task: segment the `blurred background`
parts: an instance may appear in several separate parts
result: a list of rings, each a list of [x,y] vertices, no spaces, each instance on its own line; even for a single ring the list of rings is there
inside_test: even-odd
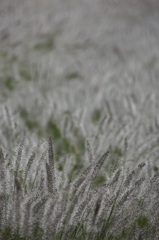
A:
[[[0,133],[0,145],[6,148],[12,148],[15,139],[22,135],[28,136],[31,143],[38,139],[51,135],[56,143],[57,152],[59,156],[72,153],[78,159],[83,158],[86,139],[91,141],[95,154],[101,153],[110,147],[116,156],[122,157],[121,143],[126,135],[128,138],[130,153],[145,156],[139,153],[147,154],[150,147],[153,156],[153,149],[158,145],[159,115],[159,15],[159,1],[154,0],[21,0],[0,0],[0,122],[1,126]]]

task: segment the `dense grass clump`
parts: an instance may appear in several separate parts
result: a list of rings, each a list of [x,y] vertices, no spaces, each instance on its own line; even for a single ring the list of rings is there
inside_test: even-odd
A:
[[[105,183],[99,184],[95,184],[100,171],[108,161],[109,155],[108,151],[98,160],[93,161],[91,165],[84,170],[77,174],[75,178],[69,179],[65,172],[65,167],[68,172],[72,170],[71,166],[67,167],[67,160],[64,164],[63,171],[58,171],[53,142],[50,136],[47,146],[44,141],[41,146],[46,149],[40,155],[35,149],[31,154],[27,161],[23,153],[26,145],[24,139],[20,144],[17,150],[16,156],[5,155],[3,150],[0,151],[0,176],[1,180],[0,185],[1,192],[0,193],[0,225],[1,239],[130,239],[135,238],[145,239],[147,235],[151,239],[157,239],[158,229],[158,199],[159,195],[158,186],[159,175],[158,172],[148,177],[144,169],[147,167],[145,163],[139,164],[134,170],[130,170],[125,167],[113,170],[109,178],[106,173],[106,179]]]
[[[22,0],[0,0],[0,240],[82,240],[117,240],[122,239],[159,240],[159,103],[159,49],[158,45],[159,33],[159,4],[157,0],[121,0],[117,1],[109,0]]]

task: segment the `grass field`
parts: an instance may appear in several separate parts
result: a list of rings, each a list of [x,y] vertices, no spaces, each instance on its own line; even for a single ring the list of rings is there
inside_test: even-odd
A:
[[[159,240],[159,43],[159,5],[157,0],[105,0],[13,0],[0,0],[0,239],[25,240],[79,240],[83,239],[92,240],[113,240],[126,239]]]

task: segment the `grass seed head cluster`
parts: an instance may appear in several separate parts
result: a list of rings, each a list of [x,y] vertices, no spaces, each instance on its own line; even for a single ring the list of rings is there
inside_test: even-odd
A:
[[[159,28],[158,1],[132,1],[120,0],[120,5],[113,1],[106,1],[86,0],[82,2],[75,0],[47,0],[43,1],[39,0],[1,0],[0,7],[0,239],[36,240],[40,239],[57,240],[86,239],[90,240],[115,239],[159,239],[159,113],[159,83],[158,79],[159,59],[158,42]]]
[[[21,141],[18,148],[15,156],[8,156],[1,148],[0,155],[1,164],[0,173],[1,180],[0,185],[0,219],[1,239],[12,239],[18,237],[24,239],[91,239],[109,239],[113,238],[118,239],[135,237],[138,239],[141,235],[144,240],[147,236],[151,239],[157,239],[158,229],[158,196],[159,192],[158,185],[159,176],[158,172],[148,175],[148,166],[144,162],[131,171],[126,164],[123,168],[113,169],[111,174],[105,174],[106,179],[105,183],[98,185],[94,183],[98,175],[109,159],[109,151],[97,160],[94,160],[86,169],[82,171],[75,177],[70,179],[64,174],[66,162],[65,163],[63,173],[58,170],[52,138],[50,137],[47,145],[44,141],[45,149],[40,155],[35,149],[31,154],[28,159],[25,158],[24,151],[27,144],[25,140]]]

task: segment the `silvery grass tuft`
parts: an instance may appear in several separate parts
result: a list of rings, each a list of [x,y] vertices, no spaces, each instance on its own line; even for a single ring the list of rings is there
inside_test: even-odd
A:
[[[40,153],[35,148],[25,160],[25,150],[27,146],[27,140],[23,139],[20,143],[15,155],[11,156],[7,155],[4,150],[0,149],[0,239],[63,239],[61,240],[75,239],[158,239],[159,211],[159,190],[158,186],[159,176],[158,172],[148,177],[146,169],[149,167],[143,162],[131,170],[125,165],[119,169],[115,169],[106,179],[106,183],[96,186],[95,181],[100,172],[108,160],[110,152],[108,151],[104,154],[99,159],[95,160],[84,170],[71,179],[65,173],[66,162],[62,173],[58,170],[53,141],[50,136],[47,145],[45,141],[38,145],[44,150]],[[87,143],[86,151],[90,151],[89,143]],[[125,147],[128,141],[125,140]],[[91,153],[86,154],[91,156]]]
[[[64,239],[68,240],[72,239],[144,239],[159,240],[159,189],[158,185],[159,179],[159,96],[158,92],[159,86],[159,50],[158,46],[159,26],[159,5],[156,0],[137,1],[120,0],[120,5],[111,0],[104,1],[88,0],[83,1],[69,0],[64,1],[56,0],[0,0],[0,149],[0,239]],[[56,143],[55,149],[51,138],[47,141],[38,140],[49,135]]]

